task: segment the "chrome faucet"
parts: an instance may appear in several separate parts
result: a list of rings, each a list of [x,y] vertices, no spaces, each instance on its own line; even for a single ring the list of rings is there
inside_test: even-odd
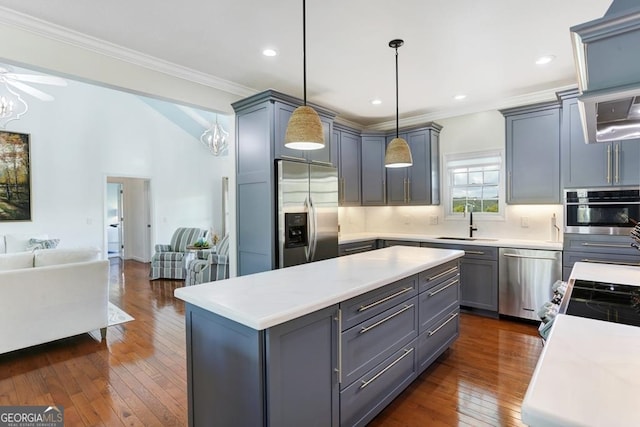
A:
[[[466,216],[466,212],[468,211],[470,220],[469,223],[469,238],[473,238],[473,232],[478,230],[473,224],[473,205],[468,203],[466,205],[465,203],[464,214],[463,216]],[[472,209],[468,210],[469,207]]]

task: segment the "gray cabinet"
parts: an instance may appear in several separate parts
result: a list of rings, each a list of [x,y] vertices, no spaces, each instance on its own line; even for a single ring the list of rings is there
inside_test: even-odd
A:
[[[358,132],[336,125],[333,132],[334,140],[336,144],[338,155],[339,191],[339,202],[340,206],[361,206],[361,137]]]
[[[291,149],[284,146],[285,135],[289,120],[293,112],[300,104],[293,104],[276,101],[274,104],[275,120],[275,133],[274,146],[275,158],[280,159],[290,159],[327,164],[336,165],[335,143],[332,137],[333,117],[327,117],[320,114],[320,118],[323,128],[325,142],[325,146],[321,149],[304,151]]]
[[[637,250],[631,246],[631,240],[629,236],[598,235],[578,234],[565,233],[563,244],[563,280],[568,280],[572,269],[575,262],[598,262],[615,264],[619,263],[636,265],[640,266],[640,261]]]
[[[500,111],[505,115],[506,125],[506,198],[508,204],[556,204],[560,202],[560,105],[556,102]]]
[[[362,187],[361,191],[362,201],[362,205],[369,205],[377,206],[386,204],[386,184],[384,160],[385,152],[385,136],[381,134],[362,134],[361,159],[361,177]]]
[[[482,310],[497,314],[498,310],[498,248],[494,247],[456,244],[442,243],[422,243],[421,246],[465,250],[465,255],[460,261],[460,305],[463,307]]]
[[[284,136],[289,118],[295,107],[301,104],[300,100],[269,90],[237,102],[231,105],[236,113],[236,137],[237,257],[237,274],[243,275],[270,270],[276,267],[275,260],[276,237],[274,228],[275,220],[275,185],[274,162],[275,158],[293,157],[309,161],[332,162],[331,156],[337,156],[336,150],[331,149],[333,112],[314,106],[323,124],[326,145],[325,149],[304,153],[300,151],[287,149],[283,145]]]
[[[578,188],[608,186],[640,185],[640,141],[635,140],[616,142],[586,144],[579,113],[577,99],[578,92],[575,90],[562,92],[558,95],[562,98],[562,180],[564,188]]]
[[[413,165],[407,168],[386,168],[386,177],[387,205],[428,205],[440,203],[439,168],[439,134],[441,127],[434,123],[430,123],[428,127],[403,132],[398,135],[407,141],[412,153]],[[387,144],[396,137],[395,133],[386,136]]]
[[[369,240],[349,243],[339,244],[339,256],[343,256],[377,249],[378,245],[377,240]]]
[[[330,307],[263,331],[257,331],[186,303],[187,363],[189,418],[189,426],[236,425],[258,426],[263,425],[292,426],[309,425],[339,426],[339,387],[337,373],[337,306]]]

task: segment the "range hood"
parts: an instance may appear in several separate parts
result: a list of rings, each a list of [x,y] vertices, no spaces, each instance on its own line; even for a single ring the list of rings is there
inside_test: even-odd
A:
[[[602,18],[572,27],[571,32],[579,89],[581,94],[578,98],[578,105],[587,144],[632,139],[640,139],[640,2],[636,0],[615,0]]]

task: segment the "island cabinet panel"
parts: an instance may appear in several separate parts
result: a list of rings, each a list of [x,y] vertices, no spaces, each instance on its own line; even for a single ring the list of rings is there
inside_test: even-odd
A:
[[[383,312],[364,321],[342,333],[342,388],[347,386],[380,363],[396,351],[398,347],[406,345],[416,338],[418,330],[418,320],[417,297],[413,297]]]
[[[341,427],[365,426],[411,383],[416,378],[417,356],[416,339],[404,346],[365,375],[345,389],[341,391],[340,396]]]
[[[460,294],[459,278],[457,266],[455,276],[443,281],[420,293],[419,300],[420,311],[419,326],[420,333],[421,333],[438,321],[443,315],[447,314],[451,311],[450,306],[459,302]]]
[[[344,331],[388,309],[393,307],[409,298],[417,295],[418,281],[418,275],[413,275],[408,277],[384,286],[378,289],[350,299],[340,304],[342,315],[342,330]]]
[[[189,421],[190,426],[244,425],[249,426],[299,426],[304,425],[335,426],[339,424],[339,387],[337,373],[337,305],[327,308],[262,331],[255,330],[194,306],[187,304],[186,308]]]
[[[448,312],[429,328],[420,334],[417,341],[418,353],[418,375],[429,367],[459,336],[459,303],[450,305]]]

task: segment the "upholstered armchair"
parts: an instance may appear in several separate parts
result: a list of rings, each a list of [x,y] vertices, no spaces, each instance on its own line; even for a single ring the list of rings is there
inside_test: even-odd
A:
[[[220,240],[216,246],[216,251],[205,250],[197,251],[195,259],[190,261],[188,267],[188,272],[186,282],[186,286],[226,279],[229,278],[229,262],[228,258],[229,248],[229,235],[227,234]]]
[[[206,238],[207,234],[207,230],[196,228],[183,228],[176,229],[172,237],[170,244],[155,244],[155,253],[151,260],[151,266],[150,277],[152,280],[161,278],[172,279],[184,279],[186,276],[186,267],[185,262],[188,258],[187,246],[191,245],[201,238]]]

